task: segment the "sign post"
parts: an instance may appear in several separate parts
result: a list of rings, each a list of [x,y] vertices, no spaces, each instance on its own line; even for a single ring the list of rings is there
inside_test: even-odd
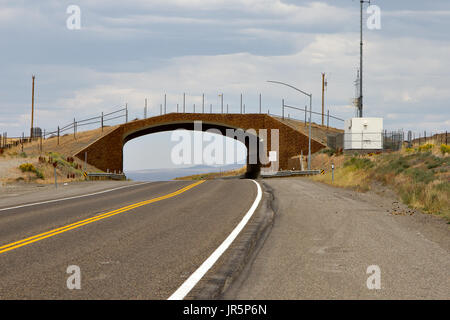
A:
[[[54,171],[55,187],[57,190],[57,175],[56,171],[57,163],[56,161],[54,162],[53,163]]]
[[[331,165],[332,171],[332,182],[334,182],[334,168],[335,168],[334,164]]]

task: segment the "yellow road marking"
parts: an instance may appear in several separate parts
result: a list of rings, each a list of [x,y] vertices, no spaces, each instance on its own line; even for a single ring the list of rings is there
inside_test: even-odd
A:
[[[36,242],[79,227],[119,214],[145,205],[166,199],[176,196],[204,182],[202,179],[201,181],[191,184],[170,194],[147,200],[133,204],[108,212],[86,219],[55,229],[30,237],[11,243],[4,245],[0,247],[0,254],[23,246]]]

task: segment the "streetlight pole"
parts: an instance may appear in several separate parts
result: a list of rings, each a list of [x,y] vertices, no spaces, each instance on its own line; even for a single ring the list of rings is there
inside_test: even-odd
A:
[[[360,87],[359,108],[359,117],[363,116],[362,112],[363,104],[363,5],[365,1],[361,0],[360,1]]]
[[[35,79],[35,75],[32,75],[32,104],[31,121],[30,138],[33,139],[33,135],[34,119],[34,95]]]
[[[287,86],[309,97],[310,101],[310,108],[309,127],[308,147],[308,170],[311,170],[311,127],[312,107],[312,94],[308,93],[293,86],[282,82],[276,81],[267,81],[267,82],[279,84]]]
[[[312,134],[311,130],[312,112],[312,94],[309,95],[310,101],[310,108],[309,125],[309,129],[308,146],[308,170],[311,170],[311,134]]]

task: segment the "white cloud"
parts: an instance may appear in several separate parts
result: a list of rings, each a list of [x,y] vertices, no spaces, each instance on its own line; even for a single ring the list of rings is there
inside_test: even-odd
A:
[[[50,43],[41,42],[37,48],[60,62],[52,65],[31,58],[26,70],[42,70],[38,81],[54,81],[47,91],[40,90],[39,108],[43,112],[51,112],[58,107],[57,121],[67,122],[76,110],[76,117],[92,116],[128,102],[133,116],[142,114],[144,98],[148,96],[153,113],[158,113],[163,94],[167,93],[169,110],[174,110],[176,103],[181,103],[181,94],[186,91],[188,95],[188,109],[195,103],[199,106],[201,92],[207,93],[207,103],[218,104],[217,94],[224,91],[227,103],[235,109],[240,92],[244,92],[248,110],[255,110],[258,92],[263,92],[264,109],[278,110],[281,98],[285,98],[289,103],[303,106],[305,99],[289,89],[267,84],[265,80],[279,80],[293,84],[314,94],[314,109],[320,105],[320,72],[326,72],[328,76],[327,104],[335,115],[346,117],[353,115],[351,103],[354,93],[353,83],[359,62],[359,36],[357,27],[346,29],[350,21],[357,21],[358,7],[351,9],[316,1],[295,5],[276,0],[155,0],[149,1],[131,0],[126,2],[118,1],[81,1],[83,33],[68,33],[65,29],[58,31],[73,42],[73,50],[85,58],[78,60],[54,44],[55,39],[36,33],[36,38],[54,41]],[[365,33],[365,110],[368,115],[380,116],[387,115],[387,125],[420,128],[420,122],[427,113],[439,114],[442,121],[430,120],[425,124],[445,128],[449,115],[447,102],[450,97],[450,41],[412,35],[392,35],[388,29]],[[29,8],[1,6],[0,24],[19,26],[24,18],[38,30],[56,30],[59,25],[64,28],[66,15],[62,3],[52,0],[47,7],[31,4]],[[383,16],[408,16],[419,12],[383,11]],[[438,12],[431,10],[424,13],[433,19],[442,19],[446,11]],[[27,101],[19,105],[14,101],[21,113],[27,112],[29,108]],[[281,44],[286,47],[274,54],[268,51]],[[156,53],[160,46],[166,45],[169,41],[173,41],[166,49]],[[26,46],[17,46],[16,53],[21,54]],[[129,65],[137,66],[138,73],[130,70]],[[211,54],[209,46],[217,46],[217,50]],[[191,32],[182,32],[194,26],[198,28]],[[44,51],[48,44],[53,45],[52,50]],[[1,102],[5,107],[10,105],[9,101]],[[53,120],[41,123],[50,126]],[[128,72],[115,71],[116,67]],[[189,53],[184,52],[185,47],[189,47]],[[135,48],[126,48],[131,43]]]

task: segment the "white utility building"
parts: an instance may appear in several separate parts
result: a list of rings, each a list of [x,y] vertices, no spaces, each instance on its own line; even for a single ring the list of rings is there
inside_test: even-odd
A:
[[[353,118],[351,119],[345,120],[344,147],[345,150],[376,150],[383,149],[383,118]]]

